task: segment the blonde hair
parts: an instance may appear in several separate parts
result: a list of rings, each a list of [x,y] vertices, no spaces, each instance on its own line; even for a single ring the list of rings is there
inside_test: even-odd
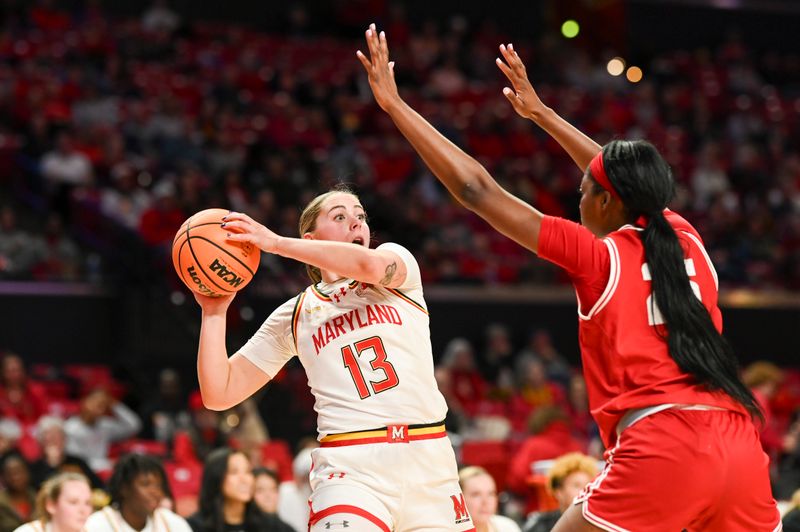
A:
[[[566,478],[572,474],[578,472],[583,472],[593,478],[597,475],[597,464],[596,460],[588,456],[578,452],[563,455],[555,460],[547,475],[547,490],[552,494],[555,490],[560,488]]]
[[[309,232],[313,232],[316,228],[316,224],[323,204],[327,199],[336,194],[341,193],[349,194],[357,198],[357,196],[346,184],[338,184],[328,191],[317,196],[308,203],[302,212],[299,219],[299,233],[300,237]],[[311,280],[316,284],[322,280],[321,272],[318,267],[306,264],[306,271]]]
[[[65,472],[54,476],[45,481],[37,494],[35,508],[35,514],[42,522],[46,523],[50,521],[52,516],[47,511],[46,507],[48,502],[56,502],[62,493],[63,487],[67,482],[74,481],[84,482],[91,490],[90,481],[82,474],[74,472]]]
[[[477,477],[485,475],[488,476],[494,480],[490,473],[484,468],[479,466],[466,466],[461,469],[458,474],[459,484],[462,490],[464,489],[464,486],[467,481]]]
[[[755,361],[744,369],[742,376],[742,380],[747,387],[752,388],[756,388],[766,383],[780,383],[783,378],[783,371],[773,363],[765,361]]]

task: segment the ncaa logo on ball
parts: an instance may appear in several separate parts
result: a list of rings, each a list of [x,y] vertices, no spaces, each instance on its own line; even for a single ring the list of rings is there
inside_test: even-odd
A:
[[[228,268],[226,264],[221,263],[216,257],[209,266],[210,271],[215,273],[220,279],[232,287],[238,287],[243,281],[242,277],[232,270]]]

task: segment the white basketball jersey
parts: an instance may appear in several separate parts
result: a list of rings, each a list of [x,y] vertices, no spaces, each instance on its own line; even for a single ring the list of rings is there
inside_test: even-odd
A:
[[[277,308],[239,352],[272,378],[291,357],[297,355],[305,369],[315,401],[320,436],[382,427],[394,424],[422,424],[442,421],[446,413],[445,400],[438,390],[434,376],[428,312],[424,299],[418,264],[409,251],[396,244],[383,244],[378,248],[394,252],[405,262],[408,274],[404,285],[398,289],[389,289],[350,280],[312,285],[299,295]]]

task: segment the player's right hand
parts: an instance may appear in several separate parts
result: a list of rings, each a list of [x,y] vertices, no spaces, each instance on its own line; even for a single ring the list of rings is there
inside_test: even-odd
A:
[[[197,293],[198,292],[192,292],[197,302],[200,306],[204,315],[226,314],[228,308],[235,297],[235,293],[217,297],[213,297]]]
[[[496,57],[496,64],[512,84],[512,88],[504,87],[502,92],[510,102],[517,113],[524,118],[535,120],[547,109],[538,96],[528,78],[525,66],[511,44],[506,45],[500,44],[499,49],[506,62]]]
[[[374,23],[366,30],[365,35],[369,52],[369,59],[359,50],[355,53],[367,72],[369,83],[378,104],[383,110],[388,112],[391,106],[400,100],[394,76],[394,62],[389,60],[388,45],[384,31],[378,32]]]

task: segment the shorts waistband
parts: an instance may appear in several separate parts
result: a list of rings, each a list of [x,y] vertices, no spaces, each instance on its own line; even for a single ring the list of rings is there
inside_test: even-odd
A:
[[[670,409],[683,410],[728,410],[721,407],[698,404],[661,404],[642,408],[630,410],[621,418],[616,428],[618,438],[624,430],[644,418],[659,412]]]
[[[403,425],[390,425],[381,428],[327,435],[320,440],[321,447],[332,447],[378,443],[406,443],[414,441],[447,437],[444,421],[427,424]]]

